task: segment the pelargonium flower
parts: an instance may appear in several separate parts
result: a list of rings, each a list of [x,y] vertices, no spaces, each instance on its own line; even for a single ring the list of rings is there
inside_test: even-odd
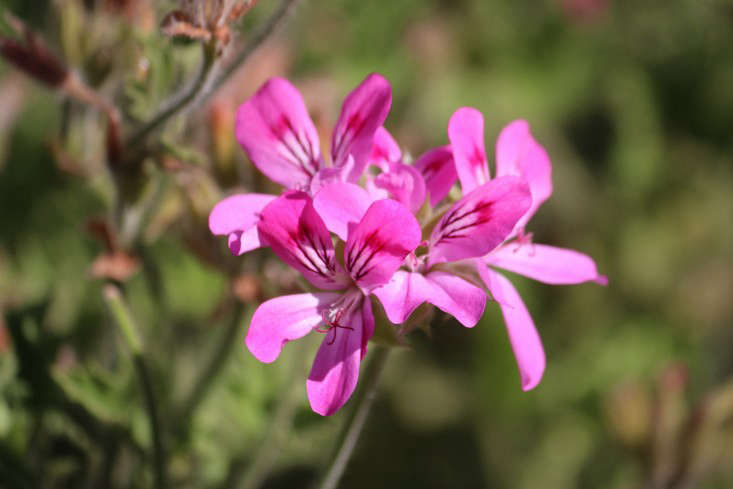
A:
[[[452,315],[465,326],[472,327],[478,322],[485,308],[486,296],[482,288],[437,265],[484,256],[507,238],[520,218],[530,206],[531,200],[528,187],[520,177],[506,176],[484,184],[451,206],[430,232],[429,240],[424,241],[423,252],[409,256],[402,269],[396,271],[389,282],[373,291],[384,307],[389,320],[396,324],[402,324],[420,304],[427,302]],[[324,187],[314,198],[314,205],[329,229],[343,238],[361,217],[373,200],[373,195],[360,187],[346,182],[337,182]]]
[[[524,227],[539,207],[552,194],[551,163],[545,150],[532,136],[528,122],[519,119],[506,126],[500,133],[496,146],[496,180],[510,176],[519,176],[527,182],[532,199],[531,205],[518,222],[506,241],[485,256],[477,270],[502,311],[510,340],[518,365],[523,389],[530,390],[539,383],[545,368],[545,354],[534,323],[519,294],[509,280],[493,268],[501,268],[549,284],[575,284],[591,281],[605,285],[608,278],[599,274],[591,257],[573,250],[531,243],[531,235],[525,234]],[[484,146],[482,113],[472,108],[460,108],[450,119],[448,131],[456,168],[464,194],[470,195],[491,180]]]
[[[270,179],[286,188],[312,193],[329,181],[358,182],[367,163],[375,132],[384,123],[391,106],[391,87],[385,78],[376,73],[368,76],[345,98],[340,115],[332,133],[331,152],[332,163],[328,164],[321,153],[318,135],[300,93],[290,82],[282,78],[271,78],[237,110],[235,131],[237,139],[254,165]],[[257,214],[276,197],[264,194],[249,193],[230,196],[217,204],[209,216],[209,226],[212,234],[228,236],[230,251],[236,256],[264,245],[256,228]]]
[[[284,344],[315,330],[326,334],[316,356],[306,384],[308,396],[312,409],[322,415],[332,415],[349,399],[357,383],[360,363],[366,352],[368,342],[374,331],[374,320],[369,295],[374,288],[386,283],[420,242],[420,226],[408,209],[398,202],[388,199],[372,202],[344,238],[343,267],[338,260],[329,231],[314,207],[311,197],[303,191],[289,191],[268,204],[261,213],[257,228],[276,254],[285,262],[299,271],[312,285],[325,291],[282,296],[266,301],[254,313],[246,338],[246,345],[255,357],[264,362],[272,362],[278,357]]]

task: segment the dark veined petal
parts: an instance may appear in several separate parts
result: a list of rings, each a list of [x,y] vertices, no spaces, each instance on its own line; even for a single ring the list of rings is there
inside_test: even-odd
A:
[[[453,205],[437,224],[431,235],[429,260],[431,264],[483,256],[501,244],[509,235],[517,222],[530,206],[531,198],[528,187],[524,181],[517,177],[508,176],[496,179],[477,188]]]
[[[361,176],[368,161],[375,133],[384,122],[390,110],[392,99],[391,88],[388,81],[381,75],[374,73],[366,77],[364,81],[349,94],[344,101],[340,115],[333,132],[331,148],[331,156],[336,167],[343,166],[347,161],[350,154],[354,160],[354,166],[346,177],[348,182],[356,182]]]
[[[276,254],[284,261],[301,272],[307,280],[317,287],[328,290],[343,289],[350,281],[340,264],[336,261],[334,247],[329,233],[323,221],[314,209],[311,198],[302,191],[289,191],[270,203],[263,209],[258,226],[259,233],[263,236]]]
[[[281,78],[271,78],[250,98],[237,111],[235,133],[239,142],[255,166],[272,180],[290,189],[306,189],[311,179],[322,166],[318,135],[301,96],[297,89],[286,80]]]
[[[418,158],[414,164],[414,166],[422,175],[425,181],[427,191],[430,197],[430,205],[435,206],[447,196],[451,188],[458,178],[452,152],[450,145],[446,145],[429,150]]]
[[[394,200],[384,199],[373,203],[360,221],[349,234],[345,249],[344,261],[347,269],[354,281],[360,286],[366,289],[387,283],[394,273],[401,265],[406,255],[416,249],[421,239],[421,232],[419,224],[408,208]]]

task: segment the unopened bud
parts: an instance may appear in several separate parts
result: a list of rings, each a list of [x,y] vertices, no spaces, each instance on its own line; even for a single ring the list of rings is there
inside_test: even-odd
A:
[[[0,53],[6,60],[31,77],[49,86],[56,88],[60,87],[69,75],[69,71],[66,67],[35,34],[17,19],[10,17],[8,22],[24,40],[4,36],[0,38]]]

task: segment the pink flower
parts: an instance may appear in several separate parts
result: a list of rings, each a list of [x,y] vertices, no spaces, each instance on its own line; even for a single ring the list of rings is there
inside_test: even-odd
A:
[[[405,257],[417,247],[420,241],[420,227],[413,215],[401,203],[386,199],[371,203],[360,218],[349,230],[344,249],[344,267],[337,259],[329,231],[314,207],[311,197],[303,191],[290,191],[265,206],[256,227],[277,255],[289,265],[299,270],[312,285],[327,291],[283,296],[269,300],[260,305],[253,316],[246,339],[246,345],[255,357],[264,362],[274,362],[286,342],[302,337],[314,329],[326,335],[316,356],[306,384],[311,408],[323,416],[333,414],[349,399],[356,385],[361,360],[366,353],[367,343],[374,331],[374,322],[369,295],[372,289],[387,282],[402,264]],[[347,209],[349,202],[343,202]]]
[[[440,219],[433,229],[424,254],[415,257],[407,270],[397,271],[390,282],[374,291],[384,306],[387,316],[393,323],[400,324],[422,303],[427,302],[452,315],[465,326],[472,327],[478,322],[484,312],[486,296],[483,290],[475,284],[453,273],[445,264],[484,256],[502,243],[511,232],[517,221],[529,207],[531,201],[527,186],[519,177],[507,176],[481,185],[450,207]]]
[[[524,234],[524,227],[539,207],[552,193],[551,164],[546,152],[532,137],[528,123],[519,119],[506,126],[500,133],[496,147],[496,162],[497,180],[515,175],[526,179],[533,203],[518,221],[513,231],[507,238],[515,238],[498,246],[481,260],[490,267],[482,265],[477,268],[485,284],[502,310],[511,344],[518,364],[523,390],[530,390],[539,383],[545,368],[545,355],[537,330],[520,296],[509,280],[492,268],[496,267],[511,271],[545,283],[554,284],[575,284],[590,281],[605,285],[608,278],[599,274],[593,260],[588,256],[573,250],[531,243],[531,235]],[[460,108],[451,118],[448,131],[457,171],[464,193],[473,192],[490,179],[483,138],[483,118],[480,112],[472,108]]]
[[[509,236],[518,220],[528,209],[531,201],[528,187],[519,177],[506,176],[484,184],[451,206],[433,228],[429,239],[424,243],[425,252],[408,257],[406,270],[397,270],[389,282],[373,291],[383,305],[388,318],[395,324],[402,324],[421,303],[428,302],[450,314],[467,327],[472,327],[477,323],[484,311],[486,296],[480,287],[437,265],[484,256],[499,245]],[[345,181],[325,186],[314,198],[314,205],[329,230],[344,238],[366,210],[373,198],[366,190]],[[381,175],[390,175],[389,171]],[[393,193],[400,193],[398,188]]]
[[[288,189],[302,190],[311,193],[327,182],[334,180],[356,182],[362,174],[368,158],[375,132],[384,122],[391,106],[391,87],[385,78],[378,74],[371,74],[347,96],[332,135],[331,154],[333,162],[331,166],[327,165],[320,151],[319,138],[301,95],[296,88],[285,79],[272,77],[253,96],[240,106],[237,113],[235,131],[237,139],[255,166],[268,177]],[[230,251],[236,256],[264,245],[257,231],[257,214],[276,197],[262,194],[239,194],[224,199],[215,206],[209,217],[209,228],[214,235],[228,235]]]

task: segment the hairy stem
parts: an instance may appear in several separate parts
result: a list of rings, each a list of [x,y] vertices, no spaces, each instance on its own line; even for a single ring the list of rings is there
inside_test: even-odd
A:
[[[196,99],[200,92],[206,85],[216,61],[215,45],[211,43],[202,44],[202,60],[197,77],[190,83],[184,86],[180,91],[169,98],[151,119],[131,135],[124,147],[133,147],[145,141],[148,136],[159,128],[163,126],[166,121],[184,109]]]
[[[165,455],[162,440],[162,432],[157,404],[152,385],[150,374],[143,354],[142,345],[139,335],[137,326],[119,288],[111,283],[104,287],[103,296],[132,353],[134,366],[143,394],[145,405],[148,415],[153,444],[153,458],[156,489],[166,489],[167,483]]]
[[[344,471],[353,452],[374,400],[379,379],[388,358],[389,348],[377,345],[373,350],[372,357],[361,379],[361,387],[354,401],[354,407],[346,421],[337,446],[337,450],[327,471],[319,485],[319,489],[335,489]]]

